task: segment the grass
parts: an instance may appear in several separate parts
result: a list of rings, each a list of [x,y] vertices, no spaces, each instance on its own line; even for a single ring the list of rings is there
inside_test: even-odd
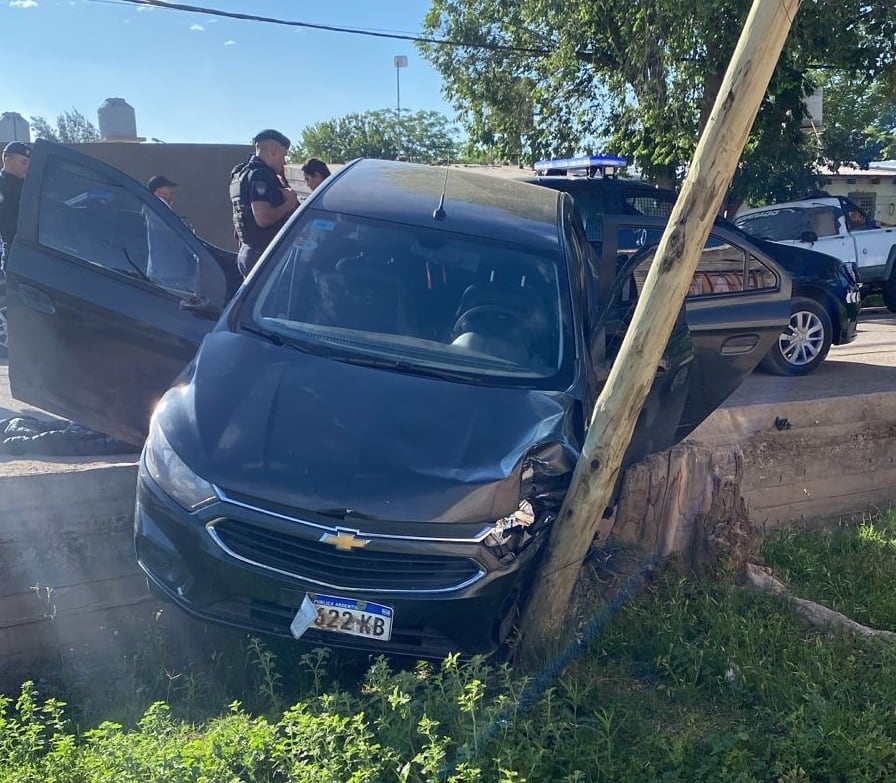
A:
[[[896,778],[896,646],[805,626],[778,598],[746,591],[729,575],[689,579],[663,566],[609,620],[585,648],[555,679],[526,675],[507,664],[451,657],[438,664],[374,660],[232,636],[209,638],[213,653],[181,661],[159,626],[132,663],[129,704],[113,703],[99,688],[82,703],[66,706],[30,684],[0,702],[0,782],[5,783],[183,783],[398,781],[535,781],[781,783],[889,781]],[[771,534],[763,544],[763,558],[797,595],[823,602],[868,625],[896,630],[896,514],[889,513],[820,531],[793,528]],[[599,584],[616,579],[611,558],[598,567],[594,589],[582,591],[578,610],[583,619],[605,607]]]

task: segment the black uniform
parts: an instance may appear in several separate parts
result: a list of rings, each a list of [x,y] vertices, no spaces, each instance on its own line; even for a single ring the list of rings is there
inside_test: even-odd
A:
[[[5,170],[0,170],[0,245],[0,268],[5,270],[7,257],[16,233],[19,211],[19,206],[24,180]]]
[[[283,217],[271,226],[260,227],[255,220],[251,208],[251,201],[266,201],[276,208],[285,203],[282,184],[275,171],[256,155],[252,155],[246,162],[235,167],[231,173],[230,195],[233,209],[233,218],[235,231],[240,243],[238,262],[241,273],[245,276],[249,271],[289,217]]]

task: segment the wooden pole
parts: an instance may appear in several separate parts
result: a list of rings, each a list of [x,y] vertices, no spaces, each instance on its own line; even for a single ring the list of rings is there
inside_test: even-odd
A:
[[[566,497],[553,528],[523,611],[521,653],[527,657],[536,652],[538,645],[561,630],[575,583],[604,509],[609,505],[626,449],[694,273],[700,255],[728,187],[801,0],[754,0],[682,189],[662,237],[633,318],[604,387],[592,413],[590,427]]]

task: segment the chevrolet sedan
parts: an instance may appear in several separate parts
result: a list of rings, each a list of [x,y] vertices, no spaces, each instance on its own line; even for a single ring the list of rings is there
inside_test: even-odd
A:
[[[355,161],[330,178],[306,200],[234,296],[232,259],[195,236],[165,205],[120,171],[62,146],[37,141],[25,186],[20,225],[9,263],[8,292],[11,385],[16,397],[142,447],[134,527],[136,555],[154,593],[198,618],[310,642],[424,656],[491,651],[507,638],[578,459],[590,413],[609,371],[642,283],[636,253],[622,274],[632,285],[616,285],[615,257],[608,265],[593,253],[572,198],[554,190],[458,170],[373,160]],[[710,413],[765,354],[790,316],[790,280],[770,259],[758,259],[750,269],[759,286],[731,299],[750,307],[713,310],[718,328],[704,331],[698,353],[680,312],[626,457],[627,463],[672,445]],[[176,280],[153,276],[167,261],[182,271]]]

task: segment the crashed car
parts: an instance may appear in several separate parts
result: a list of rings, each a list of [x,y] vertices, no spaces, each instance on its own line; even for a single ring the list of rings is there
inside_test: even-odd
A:
[[[158,200],[122,172],[64,147],[38,141],[34,148],[18,234],[9,265],[10,378],[14,396],[142,447],[135,514],[135,553],[153,592],[198,618],[321,644],[419,656],[492,651],[507,638],[578,457],[591,410],[609,371],[638,294],[637,257],[623,270],[635,285],[615,286],[616,269],[601,269],[570,196],[551,190],[459,170],[374,160],[356,160],[329,178],[303,203],[231,300],[225,265]],[[767,351],[789,316],[790,284],[786,273],[767,260],[752,315],[717,313],[718,325],[696,353],[682,312],[664,352],[625,462],[668,447],[706,417]],[[161,284],[147,275],[146,215],[163,223],[195,265],[188,290]],[[106,197],[85,199],[82,194],[99,189]]]
[[[792,303],[790,321],[761,361],[762,369],[778,375],[806,375],[820,367],[832,345],[846,345],[856,338],[861,299],[859,269],[854,261],[837,259],[815,250],[778,244],[752,236],[725,219],[717,218],[687,297],[688,322],[696,341],[707,326],[705,312],[714,309],[713,300],[723,299],[726,307],[736,307],[739,298],[744,318],[749,318],[749,301],[741,283],[750,289],[752,272],[743,273],[736,281],[725,275],[706,273],[721,271],[717,261],[723,247],[733,267],[743,266],[747,259],[772,260],[786,270],[792,280]],[[611,173],[606,172],[606,156],[590,156],[538,162],[539,177],[527,177],[525,181],[570,193],[582,214],[588,236],[598,253],[622,259],[649,243],[656,245],[678,195],[673,191],[614,176],[617,169],[626,163],[624,158],[611,158]],[[633,244],[631,232],[635,231],[640,244]]]

